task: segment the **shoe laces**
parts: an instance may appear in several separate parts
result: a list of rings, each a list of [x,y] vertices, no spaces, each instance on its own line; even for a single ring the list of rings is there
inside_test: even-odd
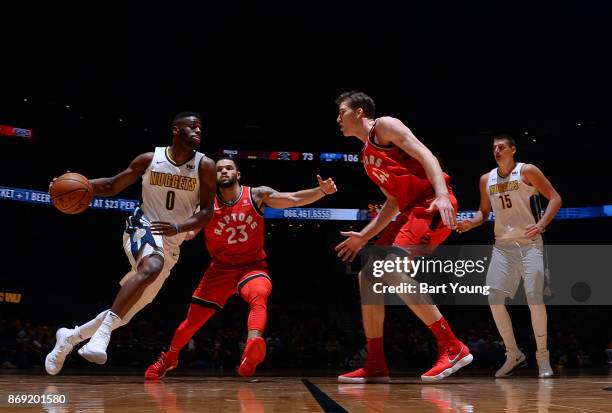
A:
[[[153,368],[156,370],[163,370],[168,363],[168,359],[166,355],[166,353],[162,352],[160,356],[156,362],[154,363]]]
[[[66,339],[60,344],[59,343],[58,351],[56,351],[52,352],[51,358],[54,363],[57,358],[57,355],[64,353],[67,349],[72,349],[70,348],[74,346]]]

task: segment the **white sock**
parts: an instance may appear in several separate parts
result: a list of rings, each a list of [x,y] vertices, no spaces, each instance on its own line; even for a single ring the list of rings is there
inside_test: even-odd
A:
[[[519,353],[518,347],[515,338],[513,331],[512,324],[510,317],[505,305],[491,305],[490,307],[495,323],[500,334],[503,340],[507,352],[512,353]]]
[[[537,305],[530,305],[531,319],[538,351],[545,350],[547,349],[547,314],[545,306],[541,304]]]
[[[102,333],[110,334],[113,330],[121,325],[121,318],[110,310],[109,309],[102,323],[98,329]]]
[[[74,330],[73,339],[74,344],[78,344],[80,342],[90,338],[101,325],[106,315],[110,310],[104,310],[93,319],[87,322],[80,326],[76,326]]]

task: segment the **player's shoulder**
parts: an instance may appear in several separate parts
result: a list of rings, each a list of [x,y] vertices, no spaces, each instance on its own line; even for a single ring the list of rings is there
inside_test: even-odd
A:
[[[266,196],[276,192],[275,190],[268,186],[259,186],[255,187],[251,187],[251,193],[255,196]]]
[[[375,133],[381,144],[386,145],[393,142],[396,137],[405,135],[404,133],[408,128],[401,120],[390,116],[385,116],[377,119],[375,126]]]
[[[152,160],[155,154],[154,150],[150,152],[147,152],[139,154],[136,158],[137,159],[145,159]]]
[[[207,156],[203,154],[200,160],[200,167],[203,169],[214,169],[215,167],[215,163],[212,159]]]
[[[486,183],[488,181],[491,171],[489,171],[481,175],[480,180],[481,183]]]
[[[527,184],[531,186],[534,180],[540,179],[545,176],[542,171],[538,167],[533,164],[524,163],[521,168],[521,179]]]
[[[404,126],[405,128],[405,125],[400,119],[389,116],[382,116],[384,117],[377,118],[376,121],[376,127],[377,131],[380,130],[390,130],[395,128]]]
[[[540,170],[536,165],[528,163],[523,163],[521,170],[524,173],[531,173],[540,171]]]
[[[153,152],[144,152],[146,153],[142,153],[135,157],[133,161],[132,160],[132,165],[135,166],[139,167],[146,168],[150,165],[154,158],[155,153]]]

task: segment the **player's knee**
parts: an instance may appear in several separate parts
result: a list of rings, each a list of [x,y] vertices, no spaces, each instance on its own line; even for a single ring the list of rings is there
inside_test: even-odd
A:
[[[152,283],[162,271],[164,265],[164,261],[162,257],[157,255],[153,255],[145,258],[141,263],[138,269],[139,277],[142,282],[148,285]]]
[[[247,300],[251,309],[256,308],[267,308],[267,300],[270,293],[268,289],[258,289],[251,292],[247,298]]]
[[[543,295],[541,292],[527,292],[526,295],[527,302],[529,306],[534,306],[542,305],[544,304]]]
[[[253,297],[259,302],[263,301],[264,302],[266,301],[269,296],[271,292],[271,286],[268,282],[268,284],[260,285],[256,286],[252,292]]]
[[[269,279],[265,277],[259,277],[251,280],[243,286],[243,290],[241,291],[241,295],[249,301],[254,300],[266,300],[270,294],[272,289],[271,283]]]
[[[505,305],[506,298],[506,294],[503,292],[499,290],[495,289],[490,289],[489,295],[488,298],[489,305]]]

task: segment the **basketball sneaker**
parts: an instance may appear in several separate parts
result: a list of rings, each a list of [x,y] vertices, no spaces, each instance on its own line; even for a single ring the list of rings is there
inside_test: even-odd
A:
[[[389,383],[389,371],[385,362],[376,362],[366,359],[363,367],[348,373],[338,376],[338,382],[343,383]]]
[[[248,339],[241,359],[241,363],[238,369],[238,374],[243,377],[251,377],[255,372],[257,365],[263,361],[266,355],[266,341],[261,337],[253,337],[255,338]]]
[[[449,376],[469,364],[473,361],[473,357],[470,353],[469,348],[461,342],[457,340],[458,341],[440,342],[438,344],[438,359],[435,365],[428,371],[421,376],[421,380],[425,382],[435,382]]]
[[[162,352],[160,356],[156,362],[148,367],[144,375],[145,379],[154,380],[159,380],[163,378],[167,372],[176,368],[178,364],[178,352]]]
[[[547,350],[538,350],[536,353],[536,358],[538,366],[539,372],[538,376],[541,378],[547,378],[553,376],[554,374],[550,364],[549,351]]]
[[[94,334],[86,345],[82,346],[77,353],[90,362],[102,365],[107,361],[106,349],[107,349],[111,334],[105,331],[100,327]]]
[[[506,352],[506,360],[499,370],[494,374],[497,378],[510,376],[513,372],[519,368],[526,366],[527,364],[525,355],[519,349],[517,352],[513,351],[509,352]]]
[[[48,374],[55,375],[60,372],[67,356],[72,350],[74,346],[80,341],[74,336],[75,330],[66,328],[59,328],[56,333],[56,343],[52,351],[46,356],[45,363],[45,368]]]

